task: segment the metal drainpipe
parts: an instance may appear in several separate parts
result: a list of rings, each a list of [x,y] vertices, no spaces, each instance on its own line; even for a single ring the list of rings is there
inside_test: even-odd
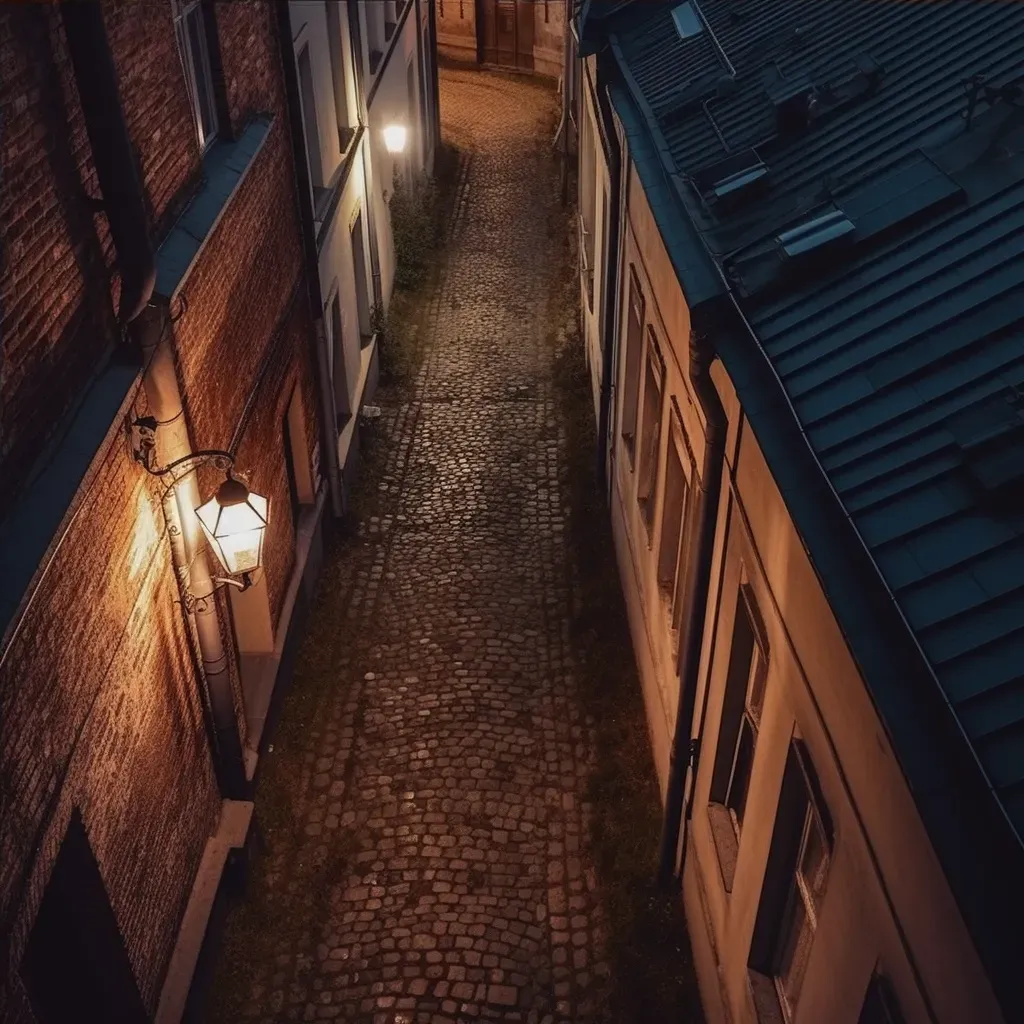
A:
[[[319,275],[319,261],[311,194],[311,183],[304,142],[299,85],[293,50],[289,3],[277,3],[279,44],[290,127],[290,138],[308,295],[314,330],[314,350],[320,394],[321,428],[324,461],[326,465],[332,512],[338,519],[345,514],[345,499],[338,458],[337,413],[324,320],[323,299]]]
[[[690,740],[701,651],[707,616],[707,601],[709,590],[723,466],[726,423],[720,400],[710,376],[710,366],[715,356],[709,342],[690,331],[690,378],[706,418],[705,450],[699,494],[699,528],[697,557],[693,560],[694,571],[687,588],[686,631],[679,662],[680,685],[676,719],[672,743],[657,875],[659,884],[667,886],[675,877],[687,771],[692,760]]]
[[[161,455],[168,461],[190,454],[191,450],[166,324],[167,312],[148,305],[155,278],[155,260],[149,238],[145,207],[120,98],[100,3],[64,2],[61,7],[73,67],[94,160],[122,276],[121,324],[141,347],[145,366],[143,382],[153,415],[164,428],[157,437]],[[209,695],[217,748],[213,756],[224,796],[241,796],[246,786],[245,771],[213,587],[202,546],[190,552],[189,538],[199,533],[193,510],[200,504],[194,473],[165,490],[164,505],[172,547],[172,557],[183,599],[194,594],[193,615],[200,648],[201,672]]]
[[[202,673],[210,703],[217,746],[216,754],[217,774],[224,797],[244,798],[248,787],[231,686],[228,657],[223,642],[213,583],[194,510],[201,503],[194,470],[165,489],[163,508],[168,527],[173,562],[183,597],[192,596],[191,609],[199,646]],[[150,411],[160,425],[157,434],[159,461],[164,464],[189,455],[192,449],[175,368],[167,310],[149,305],[131,325],[129,330],[142,349],[145,369],[143,383]]]
[[[617,144],[618,138],[612,125],[606,125],[612,157],[609,168],[610,194],[615,198],[609,205],[608,240],[606,244],[605,311],[602,352],[602,375],[599,402],[598,445],[598,478],[606,489],[609,483],[607,471],[608,438],[614,370],[614,338],[617,327],[616,313],[619,293],[621,211],[625,209],[626,198],[622,185],[622,172],[623,158]]]

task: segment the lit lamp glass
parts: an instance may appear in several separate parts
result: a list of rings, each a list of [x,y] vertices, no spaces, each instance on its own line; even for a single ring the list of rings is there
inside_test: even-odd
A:
[[[407,144],[407,129],[405,125],[397,123],[386,125],[383,131],[383,137],[386,150],[392,154],[399,154],[404,152]]]
[[[269,503],[267,498],[251,492],[243,482],[229,475],[212,498],[196,510],[196,514],[211,546],[227,574],[235,576],[253,572],[261,566],[264,536],[269,516]]]

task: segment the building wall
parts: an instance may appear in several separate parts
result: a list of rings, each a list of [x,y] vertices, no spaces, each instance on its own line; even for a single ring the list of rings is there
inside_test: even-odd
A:
[[[631,166],[628,173],[626,222],[622,225],[622,258],[616,401],[612,429],[612,520],[618,560],[626,596],[634,647],[637,654],[659,780],[664,789],[679,694],[677,651],[681,638],[672,635],[666,594],[658,581],[659,542],[665,514],[663,488],[657,492],[651,534],[643,522],[637,498],[639,452],[631,456],[623,441],[623,429],[632,426],[625,412],[627,400],[624,353],[626,325],[629,315],[629,285],[631,272],[639,281],[645,309],[645,326],[653,327],[665,365],[666,374],[657,460],[658,479],[663,479],[668,456],[673,405],[681,418],[690,456],[689,492],[696,492],[704,455],[704,422],[687,377],[689,314],[678,281],[661,241],[639,180]]]
[[[3,272],[0,287],[0,520],[9,510],[11,502],[30,471],[32,462],[75,397],[79,383],[90,376],[114,337],[108,262],[109,238],[104,218],[95,218],[70,198],[80,187],[96,195],[95,172],[56,6],[6,4],[0,12],[0,49],[3,71],[0,89],[3,188],[0,192],[0,229],[3,239]]]
[[[500,5],[502,10],[510,11],[515,7],[515,18],[527,17],[532,23],[532,42],[527,51],[520,55],[528,60],[525,66],[546,77],[557,78],[563,74],[565,26],[565,0],[434,0],[437,12],[438,53],[443,58],[461,63],[477,63],[481,60],[480,39],[492,30],[495,9]],[[531,8],[524,15],[518,8]]]
[[[433,0],[436,6],[437,42],[439,55],[449,60],[466,63],[476,63],[478,59],[476,4],[475,0]]]
[[[419,173],[429,168],[432,157],[417,126],[420,121],[416,111],[422,109],[417,68],[420,41],[413,0],[408,0],[408,14],[398,28],[397,39],[374,75],[366,80],[369,129],[367,143],[370,149],[370,202],[374,203],[374,219],[377,229],[382,293],[386,307],[393,288],[395,272],[395,254],[388,199],[393,193],[395,177],[407,169]],[[389,155],[383,143],[382,127],[396,120],[409,126],[409,140],[407,152],[399,156]],[[410,63],[414,68],[412,96],[408,88]]]
[[[905,1022],[998,1021],[1002,1018],[887,737],[776,486],[723,368],[716,363],[711,370],[729,423],[708,605],[693,734],[700,742],[683,876],[683,898],[707,1020],[737,1024],[758,1020],[748,971],[757,913],[766,892],[774,891],[767,866],[791,740],[803,741],[834,831],[831,858],[804,980],[793,1018],[795,1024],[856,1024],[873,970],[889,979]],[[635,475],[621,436],[621,390],[616,423],[612,514],[615,541],[660,777],[664,784],[678,682],[667,619],[660,604],[653,557],[635,499]],[[764,624],[768,653],[765,696],[733,867],[717,830],[712,786],[741,583],[746,585]],[[675,398],[696,468],[703,462],[704,431],[686,374],[689,319],[685,301],[635,172],[630,170],[617,369],[622,383],[630,265],[637,269],[645,300],[646,318],[662,340],[667,395]],[[665,430],[661,430],[660,487],[654,534],[664,513]]]
[[[606,272],[609,224],[604,215],[620,200],[611,191],[608,157],[603,148],[599,123],[600,116],[594,91],[596,58],[587,58],[583,64],[584,87],[581,92],[581,142],[578,160],[578,221],[580,225],[579,245],[582,256],[584,245],[584,229],[592,234],[593,263],[588,274],[581,265],[580,298],[584,347],[590,374],[595,420],[598,418],[603,369],[603,347],[605,331],[605,305],[607,300],[608,276]]]
[[[148,412],[140,377],[110,426],[57,536],[48,567],[0,648],[0,933],[10,937],[9,968],[0,975],[0,1020],[32,1020],[17,969],[73,809],[79,808],[146,1006],[154,1012],[203,846],[216,826],[221,798],[214,775],[201,690],[173,569],[158,482],[132,460],[125,439],[125,419]],[[239,427],[239,469],[273,502],[266,565],[268,599],[277,616],[295,557],[281,426],[293,389],[300,390],[307,458],[317,437],[311,342],[275,16],[269,2],[217,3],[214,7],[232,135],[257,111],[275,117],[271,133],[186,280],[174,327],[178,373],[193,444],[225,448]],[[118,288],[106,219],[81,205],[80,189],[99,194],[57,5],[0,7],[0,107],[4,124],[0,228],[5,259],[0,287],[0,521],[17,498],[30,468],[60,432],[59,423],[119,340],[112,314]],[[104,0],[103,8],[127,121],[150,209],[150,229],[158,245],[201,181],[201,165],[168,4]],[[203,495],[217,483],[217,474],[200,474]]]

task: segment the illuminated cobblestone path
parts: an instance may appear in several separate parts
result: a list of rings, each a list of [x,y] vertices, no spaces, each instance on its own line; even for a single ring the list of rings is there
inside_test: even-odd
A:
[[[566,258],[551,140],[557,101],[552,91],[529,79],[446,71],[441,78],[445,134],[464,154],[446,272],[427,300],[424,363],[402,397],[384,395],[376,445],[384,453],[374,511],[326,574],[331,596],[314,610],[310,633],[321,646],[297,671],[328,672],[333,682],[309,712],[289,786],[293,840],[273,834],[280,822],[256,800],[267,837],[265,907],[246,948],[260,949],[259,961],[245,966],[244,1020],[336,1020],[382,1024],[495,1020],[537,1023],[602,1020],[607,981],[593,873],[581,847],[588,826],[583,795],[590,770],[587,720],[576,699],[569,636],[571,591],[565,541],[566,507],[559,479],[561,443],[554,395],[551,281]],[[266,758],[287,756],[286,739]]]

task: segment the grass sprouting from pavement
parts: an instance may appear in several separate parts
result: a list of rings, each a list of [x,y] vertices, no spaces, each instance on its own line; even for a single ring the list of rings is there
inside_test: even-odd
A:
[[[695,1024],[703,1019],[680,896],[657,888],[654,883],[661,826],[661,807],[643,701],[614,552],[610,516],[597,473],[596,438],[589,373],[575,315],[570,317],[555,357],[555,382],[568,443],[565,483],[570,498],[570,556],[573,561],[577,596],[571,632],[581,665],[580,694],[596,728],[596,766],[587,794],[592,806],[590,852],[597,870],[604,908],[613,985],[610,1019],[619,1024],[660,1024],[665,1021]],[[561,308],[574,311],[580,300],[573,253],[562,285]],[[568,217],[564,235],[573,238]]]

